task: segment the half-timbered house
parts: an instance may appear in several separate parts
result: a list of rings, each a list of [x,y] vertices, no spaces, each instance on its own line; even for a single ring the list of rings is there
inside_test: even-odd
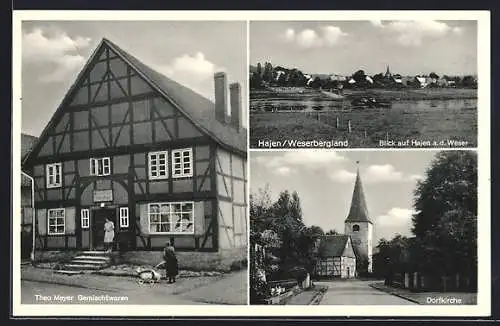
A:
[[[24,162],[23,167],[35,179],[36,235],[36,249],[41,250],[97,250],[103,247],[103,224],[108,216],[114,223],[116,248],[122,251],[158,250],[164,247],[166,241],[171,241],[178,251],[208,251],[215,252],[226,249],[245,248],[247,244],[246,147],[246,130],[242,124],[240,85],[236,83],[228,85],[226,73],[214,74],[215,103],[152,69],[109,40],[103,39],[88,60],[42,133],[33,150]]]
[[[351,237],[347,235],[327,235],[322,237],[319,245],[314,273],[315,277],[320,278],[351,278],[356,276],[356,258],[352,243]]]
[[[32,198],[32,188],[31,179],[21,173],[21,214],[20,218],[21,222],[21,258],[26,259],[30,258],[32,247],[32,225],[33,227],[32,219],[33,215]],[[21,161],[27,156],[38,139],[36,137],[22,133],[21,136]]]
[[[358,168],[356,176],[351,203],[348,215],[344,222],[344,234],[330,235],[323,236],[318,239],[316,245],[316,264],[314,274],[318,277],[338,277],[345,278],[353,277],[357,275],[366,275],[372,273],[373,239],[373,224],[369,216],[360,174]]]

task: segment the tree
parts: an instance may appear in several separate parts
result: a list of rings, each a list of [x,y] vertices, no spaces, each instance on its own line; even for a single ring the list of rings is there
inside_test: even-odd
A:
[[[264,70],[263,74],[262,79],[267,82],[272,82],[273,78],[273,68],[271,64],[272,63],[266,62],[264,66]]]
[[[310,86],[311,86],[311,88],[315,89],[319,89],[321,86],[321,79],[319,77],[315,77]]]
[[[260,62],[257,64],[257,75],[260,77],[262,77],[262,66]]]
[[[382,73],[377,73],[379,74],[375,74],[372,78],[374,82],[376,82],[381,81],[385,79],[385,75]]]
[[[324,234],[326,235],[337,235],[339,234],[335,229],[331,229]]]
[[[410,266],[410,256],[412,240],[406,237],[397,234],[394,238],[389,241],[384,238],[380,239],[377,245],[378,251],[374,258],[373,265],[373,273],[379,276],[384,276],[389,283],[396,272],[400,272],[413,269]]]
[[[418,247],[420,258],[420,268],[430,273],[441,274],[450,274],[461,272],[474,278],[477,272],[477,155],[473,152],[465,151],[438,152],[426,174],[426,178],[416,185],[414,206],[417,213],[412,217],[413,231],[418,241]]]
[[[266,185],[264,189],[260,188],[257,193],[250,194],[250,228],[251,232],[258,234],[271,227],[273,217],[271,195],[269,188],[269,185]]]
[[[261,76],[257,73],[253,73],[250,78],[250,88],[261,88],[262,86],[262,80]]]
[[[429,75],[430,78],[438,80],[436,79],[439,79],[439,74],[438,76],[435,72],[431,72]]]
[[[364,71],[365,70],[357,70],[352,76],[352,77],[356,82],[357,83],[366,83],[366,75]]]
[[[461,82],[462,86],[465,87],[470,88],[477,87],[477,85],[476,81],[474,77],[470,75],[466,75],[468,76],[464,76]]]

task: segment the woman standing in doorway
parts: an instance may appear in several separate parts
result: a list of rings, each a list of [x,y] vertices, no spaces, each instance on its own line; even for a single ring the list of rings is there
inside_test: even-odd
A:
[[[112,251],[114,236],[114,223],[108,218],[106,218],[106,221],[104,225],[104,230],[105,232],[104,237],[104,241],[105,249],[108,253]]]
[[[178,272],[178,261],[175,252],[175,248],[169,243],[171,242],[166,242],[164,250],[164,259],[165,263],[166,275],[168,278],[168,283],[174,283],[175,281],[175,277],[177,276]]]

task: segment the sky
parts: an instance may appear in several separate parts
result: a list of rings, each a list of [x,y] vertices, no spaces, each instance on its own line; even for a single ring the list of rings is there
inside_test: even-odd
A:
[[[25,21],[22,26],[22,132],[38,137],[74,81],[77,75],[101,40],[105,37],[156,70],[189,87],[213,101],[213,74],[218,71],[226,71],[229,83],[238,82],[242,85],[243,121],[246,126],[247,52],[247,40],[246,21],[211,22],[207,21],[178,21],[174,22],[162,21]]]
[[[322,22],[300,21],[258,21],[250,22],[250,63],[254,65],[258,62],[270,61],[274,66],[279,65],[289,68],[297,68],[306,73],[315,74],[331,73],[350,75],[360,68],[370,75],[386,71],[387,64],[392,72],[405,75],[428,74],[433,71],[439,74],[460,75],[477,74],[477,21],[443,21],[421,20],[419,21],[330,21]]]
[[[333,229],[340,233],[344,233],[344,221],[349,213],[357,167],[356,161],[360,161],[359,168],[369,215],[374,225],[374,245],[382,238],[391,239],[397,234],[411,236],[411,217],[414,212],[413,205],[413,192],[419,179],[424,178],[432,160],[438,152],[433,150],[419,151],[344,151],[322,150],[305,150],[301,151],[252,151],[250,157],[250,188],[252,194],[257,194],[259,190],[268,187],[273,201],[277,199],[280,192],[285,190],[297,192],[300,198],[304,222],[307,226],[316,225],[321,227],[324,232]]]

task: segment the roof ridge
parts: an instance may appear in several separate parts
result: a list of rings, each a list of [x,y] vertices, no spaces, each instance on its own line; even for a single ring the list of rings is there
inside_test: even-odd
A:
[[[160,72],[133,55],[128,51],[117,45],[117,44],[106,38],[103,38],[103,41],[107,42],[113,48],[115,48],[121,52],[125,53],[139,62],[143,65],[165,78],[169,80],[169,82],[176,84],[177,86],[185,88],[186,90],[196,94],[196,95],[201,97],[208,101],[214,103],[213,101],[189,87],[172,79],[172,78]],[[140,68],[136,67],[135,68],[140,70]],[[143,72],[143,73],[147,75],[147,74]]]
[[[237,131],[230,125],[219,122],[215,117],[215,103],[209,99],[186,86],[175,81],[154,69],[125,50],[108,39],[103,39],[104,42],[124,60],[136,70],[168,100],[178,109],[192,121],[195,126],[211,137],[223,146],[228,146],[241,152],[246,154],[247,150],[246,128],[242,126],[241,131]]]

